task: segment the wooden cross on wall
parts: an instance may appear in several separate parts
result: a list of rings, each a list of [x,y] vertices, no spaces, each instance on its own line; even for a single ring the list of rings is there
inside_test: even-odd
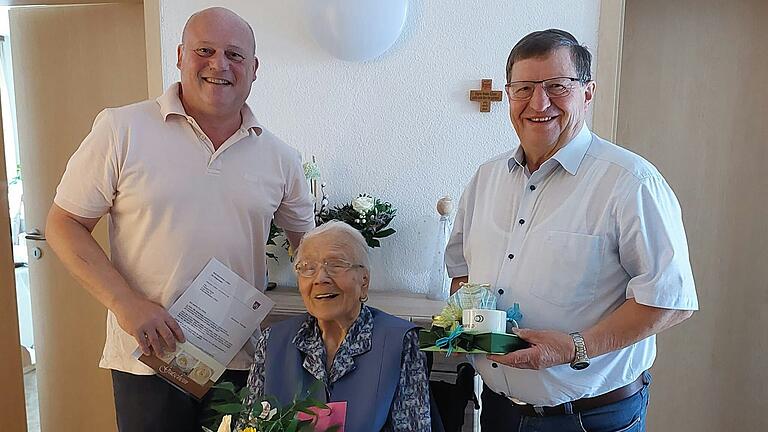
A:
[[[492,90],[492,79],[482,79],[481,84],[481,90],[470,90],[470,100],[473,101],[480,102],[480,112],[490,112],[491,106],[491,102],[497,102],[502,100],[502,92]]]

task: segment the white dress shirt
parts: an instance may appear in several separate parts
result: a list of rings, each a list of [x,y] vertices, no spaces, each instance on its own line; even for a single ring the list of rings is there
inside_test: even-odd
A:
[[[498,309],[505,309],[519,302],[523,315],[521,327],[567,332],[582,331],[594,325],[632,297],[640,304],[670,309],[697,310],[698,306],[679,203],[668,184],[655,167],[641,157],[596,136],[585,125],[578,135],[532,173],[527,173],[522,146],[482,164],[463,193],[445,256],[450,277],[469,276],[470,282],[490,283],[498,298]],[[518,369],[495,364],[482,355],[473,356],[474,363],[487,385],[496,392],[534,405],[551,406],[578,399],[603,394],[632,382],[653,364],[656,352],[654,335],[625,348],[593,358],[589,368],[577,372],[565,364],[539,371]]]

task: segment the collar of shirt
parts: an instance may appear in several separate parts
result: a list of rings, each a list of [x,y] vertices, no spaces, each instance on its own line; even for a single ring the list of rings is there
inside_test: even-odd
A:
[[[349,329],[334,358],[332,366],[326,382],[325,366],[326,362],[326,350],[316,318],[308,314],[306,319],[299,328],[292,342],[305,355],[303,367],[316,378],[329,384],[334,382],[355,369],[354,358],[371,350],[372,342],[373,317],[369,308],[363,305],[358,316]]]
[[[577,135],[572,140],[567,143],[553,155],[551,159],[555,160],[569,173],[575,176],[586,154],[592,139],[592,135],[585,122]],[[508,167],[510,172],[518,167],[525,169],[525,154],[522,146],[519,146],[512,156],[508,161]]]
[[[189,120],[193,118],[187,114],[179,97],[180,82],[175,82],[159,97],[156,100],[160,107],[160,111],[163,119],[167,120],[170,115],[179,115]],[[241,128],[247,130],[253,130],[258,137],[264,131],[247,103],[246,102],[241,110],[242,121]]]

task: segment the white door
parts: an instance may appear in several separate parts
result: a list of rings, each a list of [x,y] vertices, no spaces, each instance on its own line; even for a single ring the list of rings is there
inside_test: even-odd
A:
[[[27,231],[38,230],[40,236],[30,236],[27,245],[30,252],[30,283],[32,298],[41,427],[43,431],[107,431],[115,429],[111,381],[108,372],[97,368],[104,339],[106,310],[88,295],[69,275],[44,241],[46,215],[68,158],[90,130],[94,118],[101,109],[138,101],[147,98],[147,78],[142,3],[20,8],[11,9],[9,17],[15,88]],[[103,248],[106,244],[106,218],[94,232]],[[39,251],[39,260],[32,256]]]

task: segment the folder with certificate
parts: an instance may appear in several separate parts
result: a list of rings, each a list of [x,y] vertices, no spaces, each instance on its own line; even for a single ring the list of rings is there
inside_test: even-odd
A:
[[[223,373],[229,363],[257,329],[274,305],[272,300],[213,257],[187,289],[169,309],[169,313],[177,320],[184,333],[187,342],[177,344],[176,352],[167,352],[162,356],[144,355],[139,348],[134,354],[142,362],[154,369],[158,375],[173,385],[197,398],[201,399]]]

